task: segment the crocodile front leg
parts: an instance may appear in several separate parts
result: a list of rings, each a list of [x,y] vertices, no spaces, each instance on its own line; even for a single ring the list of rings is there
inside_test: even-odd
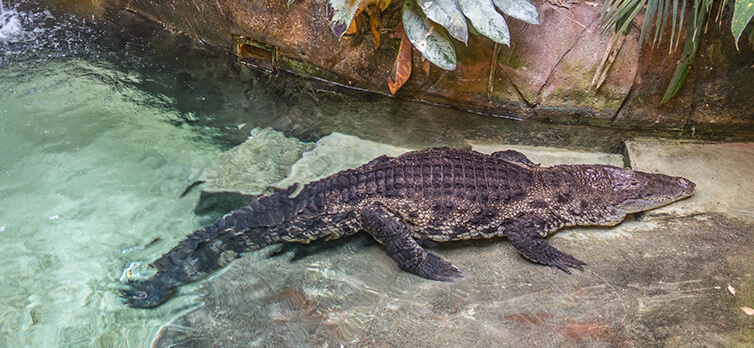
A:
[[[401,269],[427,279],[443,281],[450,281],[463,276],[460,270],[448,262],[435,255],[424,250],[405,230],[403,223],[393,214],[386,210],[380,204],[373,204],[361,212],[359,217],[362,228],[371,235],[379,242],[387,246],[387,253],[398,265]]]
[[[573,268],[583,272],[583,267],[585,263],[566,253],[560,251],[548,244],[542,235],[546,234],[538,232],[544,230],[544,223],[541,219],[534,217],[523,217],[512,221],[508,221],[504,224],[506,236],[520,253],[529,260],[546,265],[551,266],[556,273],[558,268],[568,274],[571,274],[568,268]]]

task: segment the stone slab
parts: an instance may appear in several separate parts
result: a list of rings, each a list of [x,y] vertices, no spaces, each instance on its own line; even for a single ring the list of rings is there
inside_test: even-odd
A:
[[[213,219],[249,203],[253,197],[270,192],[275,188],[285,188],[297,183],[306,183],[326,177],[339,171],[360,166],[381,155],[397,156],[411,149],[382,144],[335,132],[322,138],[315,143],[304,142],[269,128],[254,128],[247,139],[241,144],[221,155],[206,169],[196,183],[201,183],[200,200],[195,210],[198,214],[207,215]]]
[[[300,141],[296,138],[288,137],[281,133],[268,128],[255,128],[250,131],[250,135],[244,142],[219,156],[205,171],[199,180],[203,182],[202,191],[207,193],[231,191],[247,195],[258,195],[264,192],[270,183],[284,179],[288,174],[292,165],[299,161],[305,151],[311,149],[313,144]]]
[[[166,304],[162,310],[189,309],[162,328],[152,344],[158,347],[176,346],[405,347],[491,347],[550,346],[566,347],[745,346],[754,341],[751,318],[739,309],[744,306],[754,307],[754,219],[737,211],[739,206],[726,197],[738,197],[733,191],[749,189],[750,163],[732,154],[747,154],[751,145],[725,144],[702,145],[688,152],[688,144],[638,140],[626,145],[634,168],[687,176],[698,183],[698,195],[670,206],[674,209],[637,220],[629,220],[613,228],[570,228],[548,238],[551,244],[587,262],[584,273],[563,274],[524,260],[506,240],[449,243],[427,246],[436,254],[462,268],[466,277],[453,283],[427,281],[397,269],[382,247],[362,233],[343,240],[288,247],[269,257],[264,251],[250,254],[205,281],[179,289],[182,295]],[[540,158],[532,149],[514,148],[543,163],[552,155],[555,162],[560,151],[547,150]],[[562,151],[562,161],[578,161],[577,154]],[[705,172],[733,173],[729,175],[704,177]],[[707,164],[689,172],[689,163]],[[735,297],[727,290],[729,285],[738,291]],[[583,154],[592,163],[595,154]],[[709,212],[710,203],[719,208]],[[716,182],[714,192],[708,185]],[[485,151],[493,148],[476,146]]]
[[[624,167],[624,159],[622,155],[602,152],[592,152],[576,151],[559,148],[532,146],[489,144],[473,144],[471,149],[484,153],[492,153],[498,151],[511,150],[515,150],[520,152],[527,156],[532,162],[537,163],[543,166],[551,166],[559,164],[603,164]]]
[[[754,149],[754,143],[731,143],[711,144],[682,141],[662,141],[654,139],[639,139],[626,142],[626,149],[631,167],[640,170],[664,173],[688,178],[697,184],[697,193],[682,204],[672,205],[647,213],[648,215],[665,213],[671,211],[682,214],[713,212],[723,213],[743,220],[754,221]]]
[[[367,163],[373,159],[383,155],[394,157],[409,151],[410,149],[383,144],[340,133],[333,133],[318,140],[311,150],[303,153],[300,159],[291,167],[289,175],[273,185],[280,188],[286,188],[296,183],[306,183],[317,180],[347,169],[352,169]]]

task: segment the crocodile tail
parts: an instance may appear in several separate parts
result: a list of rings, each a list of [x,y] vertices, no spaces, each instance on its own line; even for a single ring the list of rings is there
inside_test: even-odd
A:
[[[125,304],[130,307],[139,308],[153,308],[158,306],[172,296],[175,286],[171,285],[174,281],[169,279],[165,274],[158,274],[153,277],[144,281],[130,281],[127,283],[128,287],[121,290],[121,297],[125,300]]]
[[[242,253],[280,242],[279,235],[270,233],[271,227],[275,226],[294,215],[294,202],[285,195],[286,191],[254,201],[249,205],[228,214],[211,226],[195,232],[157,260],[150,265],[158,271],[153,277],[144,281],[128,282],[128,287],[121,294],[128,306],[140,308],[154,308],[169,299],[176,287],[198,279],[228,264]]]
[[[126,301],[127,306],[141,308],[152,308],[161,304],[171,297],[174,288],[198,279],[210,273],[223,267],[239,256],[240,252],[256,249],[263,246],[255,243],[245,244],[245,238],[238,238],[230,231],[217,232],[214,228],[217,224],[204,230],[197,231],[160,258],[155,261],[150,265],[158,272],[152,277],[143,281],[133,281],[128,283],[128,288],[122,291],[122,296]],[[253,231],[262,235],[267,228],[257,228]]]

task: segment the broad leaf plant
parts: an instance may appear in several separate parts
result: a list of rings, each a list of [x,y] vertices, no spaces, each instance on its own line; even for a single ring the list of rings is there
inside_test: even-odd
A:
[[[504,15],[533,24],[539,24],[539,12],[528,0],[404,0],[402,11],[402,31],[399,35],[402,41],[396,63],[396,78],[389,78],[388,82],[391,92],[395,93],[408,78],[411,72],[411,45],[419,51],[426,60],[443,69],[454,70],[456,66],[456,55],[451,39],[467,44],[470,24],[476,32],[499,44],[510,45],[510,33]],[[660,42],[663,32],[667,27],[671,31],[670,44],[671,51],[679,46],[687,3],[691,3],[691,13],[688,23],[682,56],[661,103],[665,103],[676,94],[684,80],[693,61],[715,0],[605,0],[602,16],[605,31],[612,27],[618,34],[627,32],[636,16],[644,11],[644,22],[641,29],[641,42],[646,43],[652,35],[653,46]],[[386,9],[391,0],[327,0],[327,14],[331,29],[338,38],[356,31],[354,17],[365,10],[370,16],[370,26],[375,36],[375,45],[379,47],[379,33],[376,28],[380,12]],[[748,25],[754,15],[754,0],[718,0],[719,4],[717,17],[720,21],[722,12],[728,4],[734,9],[731,30],[737,46],[741,36],[746,32],[750,42],[754,45],[754,30]],[[289,6],[295,0],[288,0]]]
[[[443,69],[454,70],[456,66],[456,53],[450,37],[466,44],[468,40],[469,31],[467,19],[478,33],[499,44],[510,45],[510,34],[506,20],[502,14],[533,24],[539,24],[539,12],[528,0],[404,0],[402,12],[403,33],[399,36],[407,38],[426,60]],[[365,11],[370,14],[370,19],[375,17],[368,11],[375,8],[383,10],[390,4],[390,0],[327,0],[327,12],[331,29],[339,39],[346,33],[354,31],[353,20],[358,13]],[[410,67],[406,67],[407,59],[410,63],[410,53],[399,52],[396,63],[397,78],[388,80],[393,94],[409,76],[401,76],[401,72],[410,74]],[[379,35],[375,29],[376,23],[370,23],[378,44]],[[411,47],[402,44],[401,51]],[[288,0],[289,5],[295,0]]]

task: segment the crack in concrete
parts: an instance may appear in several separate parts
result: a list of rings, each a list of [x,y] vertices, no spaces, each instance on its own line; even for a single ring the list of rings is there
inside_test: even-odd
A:
[[[609,123],[612,126],[617,119],[619,115],[627,104],[635,92],[637,86],[636,81],[638,76],[640,76],[639,72],[641,69],[641,63],[642,55],[638,59],[631,85],[628,91],[622,101],[620,105],[612,116]],[[638,26],[636,24],[632,24],[631,29],[632,31],[639,30]],[[619,53],[622,47],[621,47],[616,54],[616,58]]]
[[[536,94],[536,99],[541,100],[541,94],[544,88],[550,83],[553,76],[555,72],[563,61],[566,56],[572,51],[577,44],[581,42],[584,32],[592,32],[588,29],[593,26],[594,22],[599,20],[599,17],[591,21],[579,34],[576,39],[570,47],[564,53],[553,67],[547,77],[545,81],[542,85],[538,90]]]
[[[507,79],[508,79],[509,83],[513,88],[519,96],[529,108],[534,109],[537,105],[538,104],[532,101],[529,101],[510,77],[509,75],[502,70],[501,70]]]
[[[335,67],[342,63],[344,61],[348,59],[346,52],[343,50],[341,50],[338,56],[334,58],[332,63],[327,62],[331,65],[325,68],[328,71],[334,72]]]
[[[496,65],[496,71],[499,71],[507,80],[509,85],[512,86],[520,98],[527,106],[533,110],[537,105],[537,104],[527,99],[516,84],[515,84],[513,80],[506,71],[503,65],[497,60]]]
[[[637,71],[634,76],[634,78],[630,87],[628,91],[622,101],[620,105],[612,116],[609,123],[612,126],[617,119],[619,115],[628,102],[630,98],[629,97],[634,93],[636,84],[636,77],[638,73],[638,68]]]

